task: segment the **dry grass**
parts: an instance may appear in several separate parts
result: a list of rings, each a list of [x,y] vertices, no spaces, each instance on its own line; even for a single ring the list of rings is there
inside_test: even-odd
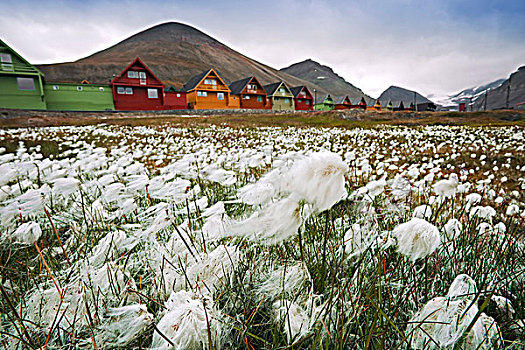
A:
[[[179,112],[164,112],[160,113],[148,112],[59,112],[35,111],[3,110],[0,114],[0,127],[6,128],[27,127],[62,126],[71,125],[76,126],[101,124],[133,126],[142,126],[165,125],[184,127],[206,127],[212,125],[219,125],[244,128],[249,127],[265,127],[270,126],[285,127],[289,126],[302,127],[369,127],[382,124],[411,126],[430,125],[506,126],[513,125],[525,126],[525,111],[515,111],[511,110],[499,111],[461,113],[455,112],[410,112],[340,111],[318,112],[272,113],[231,113],[207,115],[203,114],[195,114],[196,111],[191,111],[192,115],[183,115]]]

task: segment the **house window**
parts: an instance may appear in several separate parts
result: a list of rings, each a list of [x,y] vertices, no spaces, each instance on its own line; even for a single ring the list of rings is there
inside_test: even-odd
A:
[[[148,98],[152,99],[153,98],[158,98],[158,90],[156,89],[148,89]]]
[[[279,90],[283,95],[286,91],[285,88],[280,88]]]
[[[207,92],[205,91],[197,91],[197,96],[206,97],[207,97]]]
[[[302,99],[298,99],[298,102],[301,103],[302,101]]]
[[[224,93],[217,93],[217,99],[220,100],[224,100]]]
[[[285,98],[285,103],[289,104],[290,103],[290,99],[289,98]]]
[[[250,99],[250,96],[248,95],[243,95],[243,99],[248,100]]]
[[[99,87],[99,91],[102,92],[104,91],[104,87]]]
[[[12,58],[10,54],[6,53],[1,53],[0,56],[0,62],[3,63],[12,63]]]
[[[262,102],[263,100],[262,96],[257,96],[257,102]]]
[[[138,78],[139,76],[139,72],[135,71],[128,71],[127,73],[127,77],[130,78]]]
[[[53,85],[53,90],[59,90],[59,86],[57,85]]]
[[[117,94],[125,94],[125,88],[123,87],[117,87]]]
[[[181,97],[181,96],[178,92],[176,95],[178,98]]]
[[[79,91],[79,92],[83,90],[83,87],[81,86],[77,86],[77,91]]]
[[[23,90],[28,91],[35,90],[34,78],[29,78],[17,77],[17,85],[19,90]]]
[[[140,84],[142,85],[146,85],[146,73],[144,72],[140,72],[139,74],[140,80]]]
[[[306,100],[306,105],[310,105],[310,100]]]
[[[306,95],[305,91],[301,91],[300,94],[301,96],[305,96]]]
[[[14,70],[12,62],[12,58],[10,54],[5,53],[1,53],[3,54],[0,54],[0,58],[1,66],[2,70],[6,70],[10,71]]]
[[[211,85],[217,85],[217,81],[214,79],[205,79],[204,84]]]
[[[125,90],[125,94],[132,95],[133,93],[133,89],[130,87],[126,87]]]

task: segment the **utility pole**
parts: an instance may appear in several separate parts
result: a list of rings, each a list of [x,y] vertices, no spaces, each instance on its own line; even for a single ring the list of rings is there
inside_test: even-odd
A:
[[[470,102],[469,104],[470,106],[470,111],[473,112],[473,108],[472,97],[469,98]]]
[[[416,112],[418,111],[417,102],[417,95],[415,91],[414,92],[414,111]]]
[[[484,100],[484,111],[488,110],[487,109],[487,105],[488,93],[488,88],[485,93]]]
[[[314,108],[315,110],[316,100],[316,90],[314,87],[313,92],[314,90]]]
[[[507,90],[506,103],[506,109],[509,109],[510,94],[511,86],[511,82],[512,74],[509,78]]]

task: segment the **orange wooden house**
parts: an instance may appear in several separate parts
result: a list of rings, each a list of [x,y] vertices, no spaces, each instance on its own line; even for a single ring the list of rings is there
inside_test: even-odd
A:
[[[239,99],[235,96],[231,96],[229,87],[213,68],[189,79],[182,89],[186,94],[187,101],[189,109],[230,109],[239,108]]]

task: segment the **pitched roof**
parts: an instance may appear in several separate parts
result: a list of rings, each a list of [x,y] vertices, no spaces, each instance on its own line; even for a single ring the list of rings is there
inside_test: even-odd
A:
[[[273,84],[264,85],[263,87],[269,96],[273,95],[275,92],[280,86],[284,82],[282,82],[271,83]]]
[[[240,94],[245,87],[254,77],[252,76],[253,77],[248,77],[231,83],[229,86],[230,89],[232,94]]]
[[[309,96],[312,96],[311,92],[309,90],[306,85],[300,85],[302,86],[298,86],[290,88],[291,93],[294,95],[294,98],[298,98],[301,91],[305,90],[305,92],[307,92]],[[306,98],[310,98],[313,99],[313,97],[306,97]],[[300,97],[304,99],[305,97]]]
[[[189,91],[193,89],[208,75],[211,70],[211,67],[209,70],[201,73],[190,78],[185,84],[182,89],[182,91]]]
[[[0,47],[4,47],[19,59],[19,60],[28,65],[34,70],[34,72],[42,76],[43,77],[44,75],[37,67],[30,63],[25,59],[22,56],[3,41],[0,38]],[[11,72],[15,73],[17,72],[13,71]]]
[[[182,88],[181,91],[186,92],[188,92],[196,88],[203,79],[211,73],[215,73],[217,79],[229,90],[230,90],[227,83],[221,78],[219,74],[214,68],[210,68],[210,69],[204,72],[194,76],[190,78]]]
[[[125,69],[121,71],[121,73],[114,78],[112,79],[112,83],[117,81],[124,76],[125,72],[127,72],[131,67],[137,63],[139,63],[158,83],[164,85],[164,84],[147,66],[139,57],[136,57]]]

